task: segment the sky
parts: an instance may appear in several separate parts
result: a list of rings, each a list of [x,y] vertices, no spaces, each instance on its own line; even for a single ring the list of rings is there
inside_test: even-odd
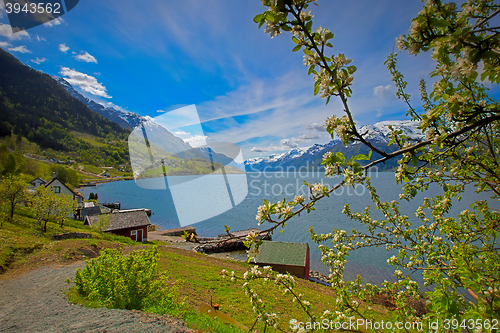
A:
[[[292,148],[305,147],[331,140],[322,125],[327,116],[344,114],[339,100],[332,99],[328,105],[320,97],[313,94],[313,80],[302,63],[303,52],[291,52],[294,45],[288,32],[272,39],[251,20],[265,9],[259,0],[187,0],[183,1],[161,0],[142,1],[126,0],[81,0],[73,10],[49,23],[13,34],[2,0],[0,3],[0,46],[31,67],[49,74],[63,77],[85,96],[105,105],[155,118],[165,112],[191,105],[196,107],[204,133],[190,132],[188,127],[176,130],[180,137],[193,144],[201,140],[230,142],[240,145],[244,159],[283,152]],[[408,31],[412,20],[422,8],[421,0],[372,0],[326,1],[318,1],[319,6],[311,6],[315,28],[321,25],[334,33],[332,54],[344,53],[358,69],[354,76],[352,97],[348,103],[358,125],[372,124],[383,120],[404,120],[407,109],[404,103],[395,98],[391,77],[384,64],[388,55],[395,50],[395,38]],[[430,54],[411,56],[404,52],[399,55],[399,68],[409,83],[408,89],[415,107],[420,107],[418,82],[434,69]]]

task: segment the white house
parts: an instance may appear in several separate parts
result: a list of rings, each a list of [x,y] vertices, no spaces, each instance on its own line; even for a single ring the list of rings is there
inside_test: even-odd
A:
[[[32,188],[35,188],[39,186],[47,184],[47,183],[48,182],[43,179],[39,177],[37,178],[36,178],[30,182],[30,186],[31,184]]]
[[[77,200],[78,206],[83,206],[83,202],[84,200],[83,195],[78,192],[75,191],[70,188],[55,176],[54,172],[52,176],[53,177],[51,181],[46,184],[45,187],[52,189],[53,192],[57,194],[63,193],[70,196],[75,200]]]

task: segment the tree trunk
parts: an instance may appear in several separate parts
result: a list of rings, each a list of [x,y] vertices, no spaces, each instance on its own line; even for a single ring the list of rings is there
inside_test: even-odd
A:
[[[14,212],[15,206],[15,202],[13,201],[11,201],[11,209],[10,216],[12,222],[13,219]]]

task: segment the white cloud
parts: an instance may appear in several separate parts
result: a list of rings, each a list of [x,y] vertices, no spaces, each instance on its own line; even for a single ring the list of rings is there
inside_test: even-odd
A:
[[[300,140],[308,141],[311,140],[318,139],[322,138],[322,135],[315,133],[307,133],[309,134],[304,134],[299,137]],[[326,134],[326,131],[324,127],[323,130]]]
[[[316,131],[323,132],[326,130],[322,123],[312,123],[305,126],[305,127],[310,130]]]
[[[60,45],[58,46],[60,51],[64,53],[65,53],[71,48],[67,46],[63,43],[62,44],[58,44]]]
[[[316,134],[306,134],[301,136],[298,138],[293,137],[291,138],[287,138],[280,140],[279,145],[276,145],[272,143],[267,147],[254,147],[250,150],[253,152],[262,152],[283,151],[287,151],[291,149],[299,148],[299,142],[309,142],[313,138],[321,138],[321,136]]]
[[[172,132],[173,134],[178,135],[189,135],[191,134],[182,130],[180,130],[178,131]]]
[[[396,98],[394,91],[394,86],[389,84],[389,85],[384,86],[382,85],[374,87],[373,92],[374,96],[378,96],[384,100],[392,100]]]
[[[91,55],[87,52],[83,53],[82,53],[75,56],[74,58],[79,61],[83,61],[89,63],[98,63],[96,59]]]
[[[8,48],[9,51],[23,53],[29,53],[33,52],[29,50],[25,45],[21,45],[16,47]]]
[[[254,147],[250,150],[253,152],[258,152],[256,153],[262,152],[266,153],[264,152],[281,151],[286,150],[286,148],[280,147],[273,144],[271,144],[267,147]]]
[[[31,59],[30,61],[36,64],[39,64],[45,62],[47,59],[45,57],[41,58],[36,57],[36,59]]]
[[[5,9],[5,5],[3,1],[0,1],[0,18],[4,17],[3,16],[4,11]]]
[[[59,17],[57,18],[56,18],[43,24],[46,27],[50,27],[60,25],[65,21],[60,17]]]
[[[72,85],[80,87],[81,89],[94,95],[99,96],[106,98],[111,98],[106,91],[107,89],[100,83],[99,83],[95,77],[79,72],[73,69],[70,69],[66,67],[62,67],[59,73],[63,76],[69,77],[64,79]]]
[[[196,135],[195,136],[185,139],[183,139],[183,141],[190,144],[194,148],[203,146],[207,144],[208,136]]]
[[[0,36],[6,37],[7,39],[12,40],[18,40],[24,37],[30,37],[28,33],[29,32],[23,31],[25,30],[14,33],[12,31],[11,25],[0,23]]]
[[[7,48],[11,46],[11,44],[7,42],[4,42],[0,41],[0,47],[3,48]]]
[[[291,139],[282,139],[280,142],[281,146],[291,148],[296,148],[299,146],[293,138]]]
[[[38,42],[42,41],[46,41],[48,40],[44,38],[39,36],[38,34],[36,37],[37,41],[40,41]]]

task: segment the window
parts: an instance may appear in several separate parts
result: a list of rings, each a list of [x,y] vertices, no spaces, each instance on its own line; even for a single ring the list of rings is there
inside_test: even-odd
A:
[[[61,187],[59,186],[55,186],[53,187],[54,193],[61,193]]]
[[[131,236],[136,236],[137,234],[137,230],[132,230],[131,232]]]

